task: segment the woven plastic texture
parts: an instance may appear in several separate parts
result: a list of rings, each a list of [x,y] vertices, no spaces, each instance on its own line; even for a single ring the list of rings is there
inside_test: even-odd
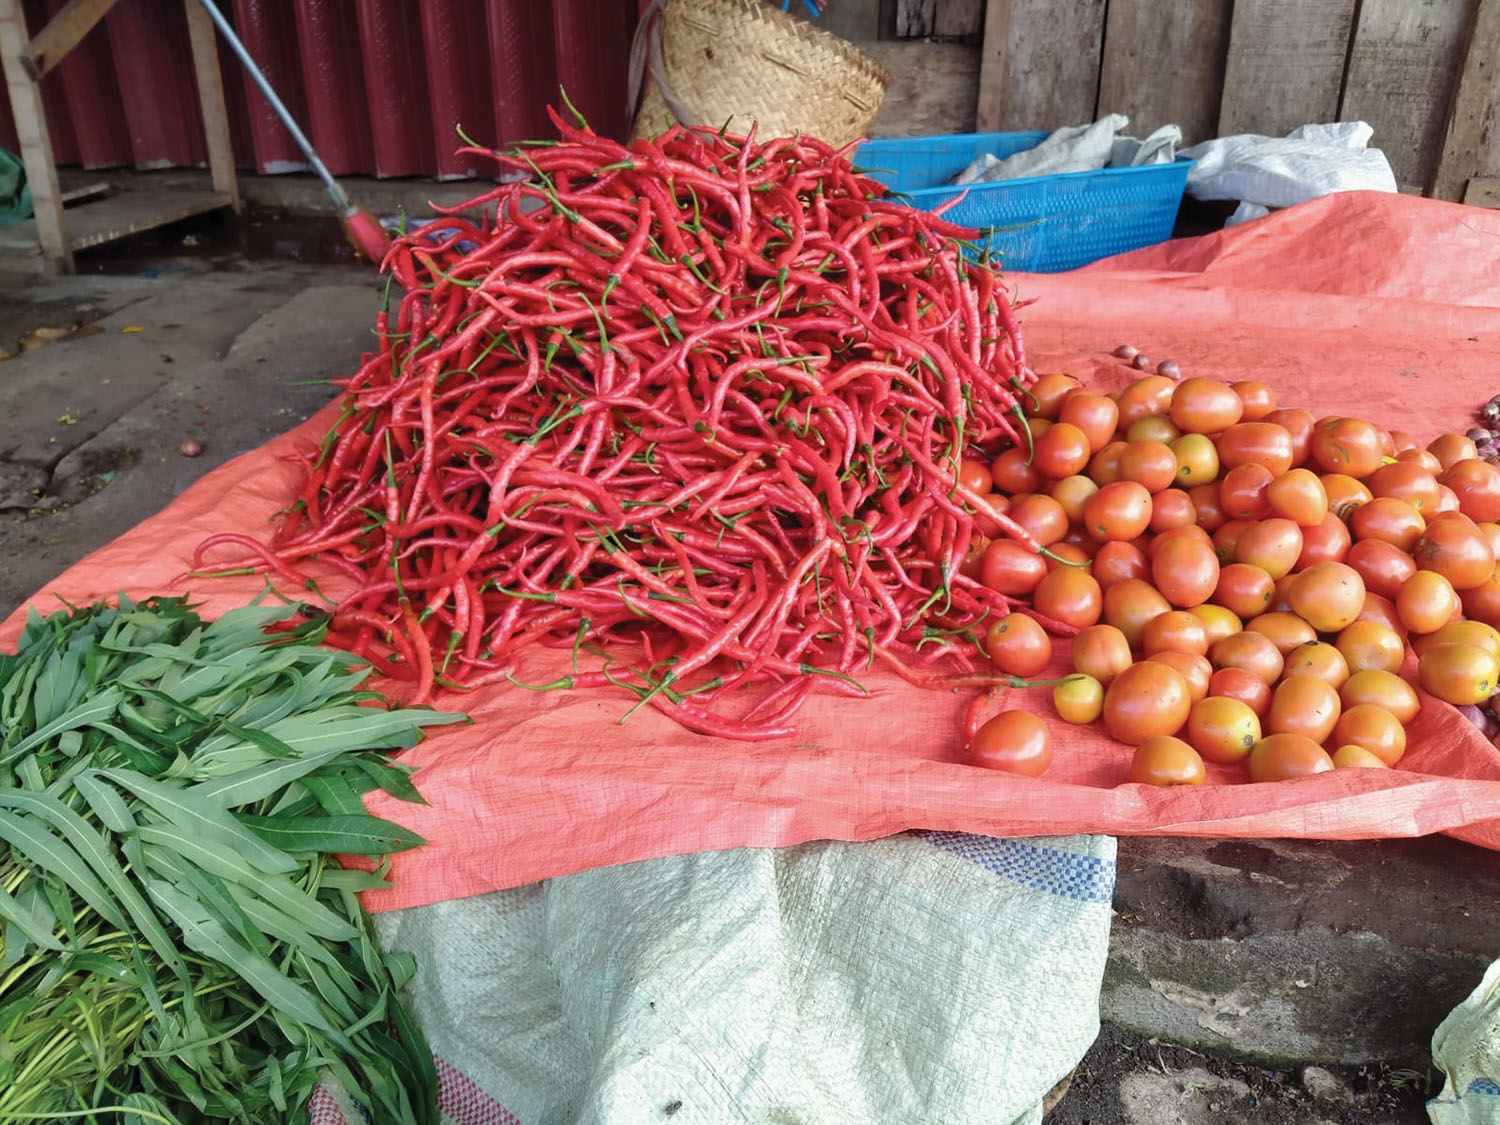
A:
[[[1039,131],[898,138],[867,142],[857,152],[854,163],[891,189],[909,197],[911,205],[928,211],[967,192],[943,217],[961,225],[995,229],[984,242],[1006,270],[1059,273],[1111,255],[1150,246],[1170,238],[1192,160],[1178,159],[1175,163],[1021,178],[956,187],[947,182],[977,157],[988,152],[1002,159],[1039,144],[1048,134]]]

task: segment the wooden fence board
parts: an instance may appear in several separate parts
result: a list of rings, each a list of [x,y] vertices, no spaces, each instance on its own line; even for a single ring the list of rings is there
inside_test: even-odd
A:
[[[1432,179],[1442,150],[1449,108],[1463,57],[1462,42],[1470,26],[1474,0],[1362,0],[1341,108],[1342,120],[1365,120],[1374,127],[1373,145],[1385,151],[1402,191],[1421,193]]]
[[[1219,135],[1246,133],[1281,136],[1301,124],[1335,121],[1352,27],[1356,0],[1235,0],[1218,126]]]
[[[1094,119],[1104,27],[1105,0],[988,0],[977,118],[979,131],[1005,131],[1055,128],[1086,123]]]
[[[1109,0],[1097,114],[1123,113],[1131,117],[1131,135],[1144,136],[1163,124],[1180,125],[1187,145],[1215,136],[1229,39],[1232,7],[1230,0]]]
[[[970,45],[911,42],[860,42],[855,45],[891,73],[891,81],[879,111],[868,131],[872,137],[886,137],[975,132],[975,109],[979,79],[979,49]]]

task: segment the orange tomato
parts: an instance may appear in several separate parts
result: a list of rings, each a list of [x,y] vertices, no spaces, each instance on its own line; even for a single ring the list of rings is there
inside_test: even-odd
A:
[[[1094,454],[1087,468],[1087,474],[1100,488],[1120,479],[1120,460],[1127,443],[1123,441],[1112,441]]]
[[[1244,410],[1242,401],[1232,388],[1217,380],[1195,376],[1178,383],[1173,394],[1169,413],[1172,421],[1183,432],[1211,434],[1220,432],[1240,421]]]
[[[1388,768],[1390,767],[1375,754],[1361,746],[1351,744],[1339,746],[1330,757],[1336,769],[1367,768]]]
[[[1066,513],[1060,504],[1049,495],[1034,493],[1013,501],[1008,512],[1009,518],[1028,532],[1039,546],[1046,547],[1061,540],[1068,530],[1069,522]]]
[[[1100,682],[1089,676],[1080,674],[1067,677],[1053,687],[1052,695],[1054,708],[1059,717],[1068,722],[1083,725],[1094,721],[1101,716],[1104,690]]]
[[[1439,644],[1458,643],[1470,644],[1483,649],[1500,659],[1500,631],[1483,622],[1468,619],[1446,624],[1434,632],[1418,637],[1412,644],[1419,658],[1429,649]]]
[[[1217,584],[1212,596],[1213,601],[1243,619],[1253,618],[1268,610],[1274,595],[1274,580],[1260,568],[1240,563],[1221,567]]]
[[[1390,434],[1393,446],[1396,452],[1393,456],[1407,449],[1416,449],[1421,448],[1416,438],[1408,432],[1401,430],[1390,430]]]
[[[1007,596],[1018,597],[1031,594],[1048,571],[1043,557],[1016,542],[1006,539],[995,539],[986,548],[981,560],[981,582],[987,587]]]
[[[1244,464],[1258,464],[1270,471],[1274,477],[1287,473],[1292,464],[1293,450],[1291,434],[1281,426],[1265,422],[1242,422],[1225,429],[1216,440],[1221,465],[1227,469]]]
[[[1100,624],[1081,629],[1071,641],[1071,659],[1074,670],[1096,680],[1106,686],[1122,671],[1133,663],[1130,645],[1124,633],[1112,625]]]
[[[1186,491],[1178,488],[1169,488],[1153,493],[1150,530],[1154,532],[1163,532],[1178,527],[1197,526],[1197,513],[1191,499]]]
[[[1061,403],[1065,396],[1078,388],[1078,381],[1070,375],[1059,373],[1048,373],[1040,376],[1030,388],[1029,413],[1037,417],[1053,420],[1057,418]]]
[[[1352,674],[1339,691],[1343,707],[1347,710],[1362,704],[1371,704],[1389,711],[1403,725],[1410,723],[1420,710],[1420,701],[1414,688],[1395,673],[1378,669],[1366,669]]]
[[[1339,649],[1334,645],[1318,641],[1308,641],[1285,655],[1284,675],[1288,677],[1296,675],[1310,675],[1323,680],[1335,689],[1341,687],[1350,674],[1347,662]]]
[[[1402,583],[1417,570],[1416,563],[1409,554],[1386,541],[1377,539],[1365,539],[1353,544],[1349,549],[1343,561],[1360,573],[1367,590],[1386,598],[1396,598]]]
[[[1291,572],[1304,547],[1302,530],[1290,519],[1270,518],[1256,522],[1239,536],[1235,548],[1235,558],[1237,562],[1258,567],[1276,580]]]
[[[1104,590],[1116,583],[1128,579],[1147,579],[1150,575],[1150,566],[1143,551],[1132,543],[1124,541],[1110,541],[1102,544],[1095,553],[1093,565],[1093,575]]]
[[[1188,688],[1190,702],[1194,702],[1206,696],[1213,670],[1206,657],[1191,653],[1172,651],[1163,651],[1149,657],[1149,661],[1163,664],[1177,671],[1183,678]]]
[[[1195,702],[1190,709],[1185,729],[1186,739],[1203,758],[1217,763],[1230,764],[1243,760],[1262,736],[1261,723],[1254,710],[1244,702],[1231,698],[1210,696]]]
[[[1182,785],[1197,786],[1206,782],[1206,771],[1202,758],[1189,744],[1174,736],[1158,736],[1144,741],[1134,750],[1127,778],[1130,782],[1161,787]]]
[[[1237,668],[1256,676],[1268,686],[1275,683],[1283,671],[1284,661],[1282,655],[1271,640],[1262,634],[1243,630],[1210,645],[1209,657],[1214,669]]]
[[[1060,504],[1071,525],[1081,523],[1083,519],[1084,506],[1089,497],[1098,491],[1098,485],[1088,477],[1081,475],[1070,475],[1057,480],[1050,489],[1050,496]]]
[[[1462,611],[1466,616],[1493,626],[1500,628],[1500,571],[1481,585],[1467,589],[1461,592]]]
[[[960,463],[957,479],[962,487],[981,496],[987,495],[991,491],[993,482],[988,464],[964,458]]]
[[[1068,423],[1078,427],[1086,436],[1091,449],[1102,450],[1111,440],[1118,424],[1119,412],[1115,402],[1102,394],[1080,388],[1068,392],[1062,399],[1057,418],[1060,423]]]
[[[1343,711],[1332,733],[1331,744],[1341,747],[1350,745],[1357,746],[1375,755],[1384,766],[1394,766],[1404,754],[1407,742],[1405,727],[1391,712],[1372,704],[1358,704]]]
[[[1275,410],[1275,399],[1273,391],[1263,382],[1249,380],[1232,382],[1230,386],[1240,398],[1243,407],[1242,421],[1247,422],[1260,421]]]
[[[1374,499],[1354,509],[1347,521],[1354,540],[1377,539],[1389,543],[1409,553],[1414,549],[1426,527],[1426,522],[1421,513],[1406,501],[1393,497],[1384,497]]]
[[[1113,584],[1104,590],[1104,616],[1106,623],[1115,626],[1124,634],[1132,649],[1139,648],[1142,643],[1146,624],[1155,616],[1170,611],[1172,607],[1159,591],[1142,580],[1128,579]]]
[[[1253,521],[1236,519],[1225,522],[1213,533],[1212,540],[1222,565],[1228,565],[1234,562],[1239,538],[1253,525]]]
[[[1138,745],[1153,737],[1175,735],[1186,721],[1191,707],[1187,683],[1180,674],[1165,664],[1145,660],[1121,672],[1106,690],[1103,718],[1111,737],[1130,745]]]
[[[1313,415],[1307,410],[1300,408],[1274,410],[1262,416],[1259,420],[1281,426],[1291,435],[1293,448],[1293,465],[1298,466],[1306,462],[1310,454],[1314,422]]]
[[[1065,540],[1050,545],[1049,555],[1044,557],[1046,569],[1049,574],[1054,570],[1065,567],[1087,574],[1091,573],[1092,561],[1086,549]]]
[[[1443,471],[1442,464],[1436,456],[1424,450],[1416,449],[1408,449],[1397,455],[1396,460],[1402,462],[1410,462],[1422,466],[1434,475],[1437,475]]]
[[[1087,466],[1092,452],[1088,436],[1078,426],[1065,422],[1060,422],[1050,427],[1042,436],[1033,438],[1033,466],[1042,476],[1056,480],[1079,473]]]
[[[1121,391],[1116,401],[1119,409],[1119,426],[1127,428],[1140,419],[1153,415],[1166,414],[1177,383],[1162,375],[1147,375],[1133,381]]]
[[[1302,570],[1320,562],[1344,562],[1352,541],[1347,525],[1335,514],[1328,512],[1317,526],[1303,528],[1303,549],[1293,569]]]
[[[1147,623],[1144,630],[1142,646],[1145,656],[1150,657],[1159,652],[1176,651],[1204,655],[1208,649],[1209,641],[1204,622],[1197,616],[1185,609],[1161,614]]]
[[[1267,636],[1284,657],[1298,648],[1317,639],[1316,631],[1305,621],[1294,613],[1282,611],[1274,611],[1259,615],[1246,621],[1244,630]]]
[[[1381,465],[1382,453],[1380,434],[1375,426],[1362,419],[1332,417],[1319,420],[1314,426],[1310,456],[1323,472],[1346,474],[1361,480],[1369,476]]]
[[[1078,567],[1059,565],[1044,576],[1034,592],[1032,601],[1036,611],[1048,617],[1080,629],[1093,625],[1099,621],[1103,604],[1101,588],[1093,577]]]
[[[1214,672],[1209,685],[1209,695],[1235,699],[1248,706],[1262,721],[1268,715],[1272,699],[1271,688],[1256,675],[1237,667],[1225,667]]]
[[[1399,672],[1405,657],[1405,646],[1400,635],[1391,629],[1374,621],[1358,620],[1340,632],[1336,640],[1336,646],[1343,657],[1351,674],[1370,669],[1376,669],[1394,673]]]
[[[1173,485],[1177,475],[1177,458],[1170,446],[1158,440],[1130,440],[1122,452],[1120,460],[1121,479],[1135,481],[1154,494]]]
[[[1358,618],[1366,596],[1364,584],[1358,572],[1343,563],[1329,562],[1316,564],[1297,574],[1290,584],[1287,597],[1292,610],[1319,632],[1337,632]]]
[[[1276,733],[1265,738],[1252,749],[1248,762],[1249,779],[1253,782],[1266,782],[1286,780],[1332,770],[1334,766],[1330,757],[1317,743],[1295,733]]]
[[[1156,554],[1151,564],[1153,579],[1158,590],[1172,604],[1179,607],[1194,606],[1208,600],[1215,590],[1220,570],[1218,560],[1211,546],[1188,537],[1168,541]]]
[[[1361,610],[1358,620],[1374,622],[1392,630],[1405,642],[1407,635],[1407,628],[1401,621],[1393,600],[1387,599],[1373,593],[1367,592],[1365,603]]]
[[[1487,537],[1470,518],[1460,513],[1449,513],[1433,517],[1412,553],[1418,568],[1442,574],[1458,590],[1468,589],[1482,584],[1495,574],[1496,559]]]
[[[1461,608],[1460,600],[1448,579],[1433,571],[1419,570],[1404,582],[1396,599],[1396,611],[1401,622],[1412,633],[1432,633],[1449,622]]]
[[[1440,483],[1454,492],[1461,512],[1472,519],[1482,523],[1500,520],[1500,468],[1479,459],[1468,459],[1455,462],[1441,474]]]
[[[1344,474],[1325,474],[1319,478],[1327,495],[1330,511],[1347,519],[1354,508],[1370,501],[1373,497],[1369,490],[1362,482]]]
[[[1414,463],[1398,461],[1380,466],[1368,479],[1369,488],[1375,498],[1388,497],[1404,500],[1425,515],[1434,509],[1438,496],[1438,483],[1435,477],[1423,467]]]
[[[1226,607],[1210,603],[1193,607],[1188,610],[1203,623],[1209,644],[1241,630],[1242,624],[1238,616]]]
[[[1270,511],[1268,496],[1269,487],[1274,478],[1271,472],[1263,466],[1256,464],[1243,464],[1228,470],[1220,482],[1219,497],[1221,509],[1230,520],[1258,520],[1264,518]]]
[[[1012,613],[992,625],[986,633],[985,642],[986,651],[999,670],[1007,675],[1025,678],[1033,677],[1046,668],[1052,656],[1051,641],[1047,633],[1037,621],[1023,613]]]
[[[1267,490],[1267,498],[1272,514],[1296,521],[1303,528],[1316,526],[1323,521],[1329,512],[1328,496],[1322,480],[1309,469],[1297,468],[1283,472],[1272,481]]]
[[[1457,706],[1477,704],[1486,701],[1495,690],[1500,667],[1493,653],[1477,645],[1450,642],[1436,645],[1423,652],[1418,663],[1419,680],[1423,688],[1436,697]]]
[[[1164,415],[1152,415],[1133,422],[1124,432],[1127,443],[1146,442],[1170,444],[1183,434],[1172,422],[1170,418]]]
[[[1462,461],[1477,459],[1477,450],[1474,442],[1465,435],[1453,432],[1441,434],[1427,446],[1427,452],[1436,457],[1443,471]]]
[[[1199,527],[1195,525],[1186,525],[1165,530],[1151,537],[1145,545],[1145,552],[1148,562],[1153,562],[1156,558],[1167,546],[1175,541],[1185,539],[1191,540],[1213,549],[1214,545],[1211,537]]]

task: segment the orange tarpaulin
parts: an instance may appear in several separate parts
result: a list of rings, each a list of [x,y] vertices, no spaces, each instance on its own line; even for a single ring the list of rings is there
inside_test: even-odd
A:
[[[888,676],[871,675],[874,700],[816,697],[803,709],[796,738],[747,746],[690,734],[647,708],[618,723],[630,700],[618,693],[534,693],[507,686],[443,700],[474,715],[473,726],[443,729],[409,754],[428,807],[401,804],[375,793],[370,807],[427,837],[430,845],[394,859],[395,888],[368,896],[372,909],[407,907],[504,888],[593,867],[664,855],[745,846],[783,846],[820,838],[868,839],[916,827],[1005,835],[1093,833],[1334,838],[1405,836],[1443,831],[1500,849],[1500,754],[1451,708],[1426,696],[1399,769],[1341,771],[1269,786],[1241,783],[1236,769],[1214,766],[1206,788],[1155,790],[1121,783],[1131,752],[1095,728],[1054,726],[1055,762],[1041,780],[996,774],[964,764],[957,742],[966,696],[915,690]],[[1476,406],[1500,390],[1500,214],[1406,197],[1358,193],[1321,199],[1230,231],[1137,252],[1071,274],[1020,276],[1023,333],[1038,371],[1064,370],[1112,391],[1136,373],[1108,354],[1122,342],[1180,364],[1184,373],[1268,381],[1282,404],[1366,416],[1422,437],[1469,425]],[[231,529],[263,538],[299,482],[300,470],[286,455],[314,444],[334,419],[329,411],[210,474],[159,514],[68,570],[33,599],[41,610],[101,597],[191,591],[210,616],[247,601],[262,587],[258,578],[184,579],[195,546],[209,534]],[[996,705],[1050,712],[1048,694],[1013,690]],[[23,620],[19,612],[0,627],[0,643],[12,645]]]

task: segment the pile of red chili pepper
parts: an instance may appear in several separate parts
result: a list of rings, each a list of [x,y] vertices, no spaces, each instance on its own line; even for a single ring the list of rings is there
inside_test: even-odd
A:
[[[968,231],[901,204],[852,168],[847,154],[807,136],[759,141],[680,127],[627,147],[552,115],[563,139],[490,154],[512,179],[396,241],[384,265],[405,295],[377,318],[381,347],[346,381],[342,416],[310,463],[308,481],[260,563],[300,584],[303,561],[317,556],[357,584],[333,608],[332,639],[371,660],[382,674],[416,680],[417,693],[506,681],[540,689],[618,685],[697,732],[740,738],[776,737],[815,688],[860,695],[862,670],[884,664],[915,684],[950,687],[994,684],[980,624],[1009,612],[1011,601],[960,571],[976,532],[1032,539],[957,477],[965,448],[999,449],[1025,434],[1016,400],[1031,379],[1007,294],[995,273],[963,253]],[[572,672],[546,685],[522,682],[517,658],[536,645],[571,650]]]

